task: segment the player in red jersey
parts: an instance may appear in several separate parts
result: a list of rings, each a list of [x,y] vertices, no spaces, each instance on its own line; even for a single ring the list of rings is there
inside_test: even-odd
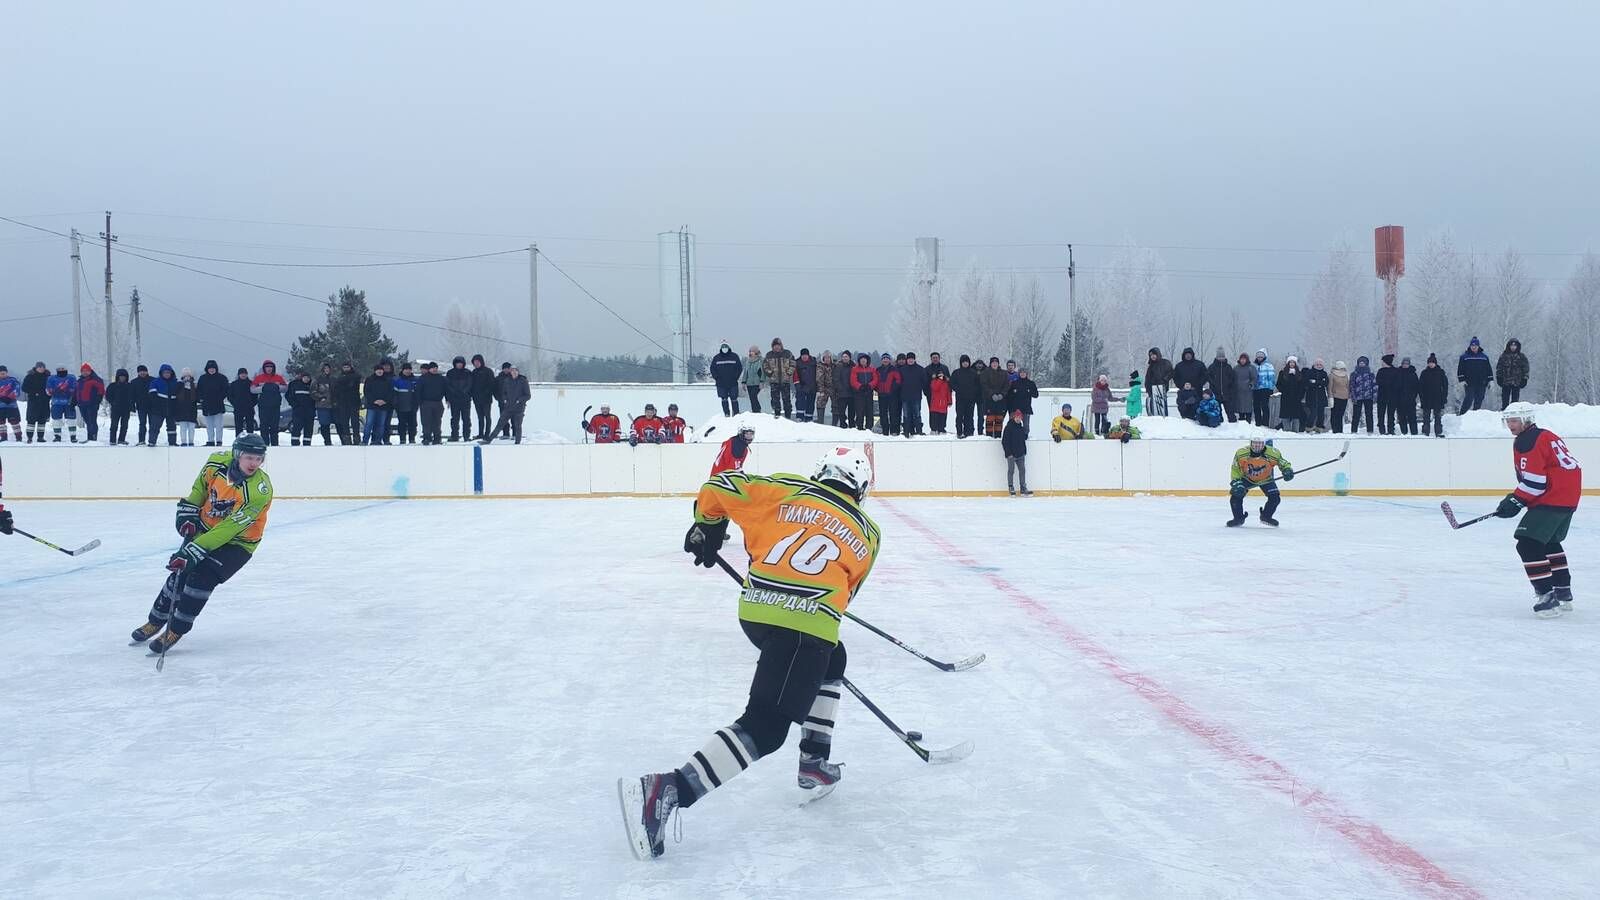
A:
[[[652,404],[646,404],[644,414],[634,419],[631,425],[631,432],[629,438],[630,445],[658,443],[662,442],[664,432],[663,421],[657,414],[656,407]]]
[[[609,405],[602,404],[599,412],[584,424],[584,428],[593,436],[596,444],[618,443],[622,440],[620,419],[610,411]]]
[[[678,416],[678,405],[674,404],[669,404],[667,416],[661,419],[663,431],[662,443],[673,443],[680,444],[684,443],[686,426],[685,420]]]
[[[736,434],[724,442],[711,470],[712,477],[727,471],[741,471],[755,434],[754,429],[746,425]]]
[[[1572,609],[1571,581],[1567,558],[1562,544],[1582,495],[1582,472],[1579,464],[1559,435],[1536,426],[1534,405],[1517,401],[1504,409],[1501,420],[1515,437],[1514,456],[1518,479],[1517,488],[1501,501],[1496,514],[1507,519],[1523,514],[1515,533],[1518,551],[1537,598],[1533,613],[1541,617],[1554,617]]]

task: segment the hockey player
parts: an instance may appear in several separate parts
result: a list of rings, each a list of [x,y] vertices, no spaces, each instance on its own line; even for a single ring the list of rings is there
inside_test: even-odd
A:
[[[272,494],[271,481],[262,467],[268,446],[260,435],[248,434],[236,438],[230,451],[214,452],[208,457],[189,494],[177,503],[176,528],[184,543],[168,560],[169,574],[148,615],[148,622],[133,631],[131,645],[140,645],[154,637],[149,646],[152,654],[164,653],[187,634],[216,587],[230,579],[250,561],[265,531]]]
[[[620,419],[610,411],[609,405],[602,404],[598,413],[582,425],[593,436],[596,444],[605,444],[621,442]]]
[[[631,424],[631,429],[629,439],[630,446],[636,446],[641,443],[661,443],[664,430],[663,421],[657,414],[654,404],[646,404],[643,415],[635,418]]]
[[[678,405],[674,404],[669,404],[667,417],[662,418],[662,436],[660,442],[680,444],[684,443],[687,425],[685,420],[678,416]]]
[[[677,770],[618,780],[618,790],[631,847],[640,859],[662,856],[668,823],[676,809],[689,807],[758,760],[784,746],[792,722],[802,726],[797,784],[805,791],[831,792],[843,773],[828,757],[847,658],[838,634],[841,616],[870,572],[879,550],[879,530],[860,508],[871,486],[871,464],[860,451],[839,447],[823,455],[809,479],[792,475],[766,477],[737,472],[716,476],[701,487],[684,547],[699,566],[715,567],[731,519],[740,526],[751,561],[739,608],[742,630],[760,652],[746,708],[733,724],[719,730]]]
[[[62,422],[66,421],[68,430],[68,443],[76,443],[77,415],[74,399],[78,380],[68,373],[66,366],[58,366],[54,375],[45,380],[50,403],[50,415],[53,433],[53,442],[60,443],[62,439]]]
[[[1506,519],[1524,514],[1515,532],[1518,552],[1537,598],[1533,610],[1537,616],[1549,618],[1573,609],[1567,558],[1562,544],[1582,494],[1582,468],[1559,436],[1536,425],[1533,404],[1519,401],[1506,406],[1501,419],[1515,439],[1513,448],[1518,481],[1516,489],[1501,501],[1496,514]]]
[[[710,475],[714,477],[725,472],[742,472],[743,465],[755,436],[755,430],[747,424],[739,432],[722,443],[721,449],[714,463]]]
[[[10,375],[6,366],[0,364],[0,442],[7,440],[7,430],[8,425],[16,442],[21,443],[23,439],[20,422],[20,399],[22,394],[19,380]]]
[[[3,501],[3,464],[0,464],[0,535],[11,535],[14,531],[14,523],[13,514],[5,508]]]
[[[1231,469],[1230,502],[1233,516],[1226,524],[1230,527],[1237,527],[1247,521],[1242,504],[1251,487],[1259,487],[1267,498],[1267,503],[1259,512],[1260,521],[1276,528],[1279,523],[1273,516],[1280,502],[1279,490],[1272,481],[1274,468],[1281,468],[1283,481],[1291,481],[1294,476],[1293,468],[1277,449],[1268,445],[1264,433],[1255,430],[1251,436],[1249,445],[1236,452]]]

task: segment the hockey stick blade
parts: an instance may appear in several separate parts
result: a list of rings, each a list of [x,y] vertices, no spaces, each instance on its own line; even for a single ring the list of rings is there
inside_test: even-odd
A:
[[[76,550],[72,551],[70,555],[75,556],[83,554],[98,548],[101,544],[100,539],[93,539],[87,544]]]
[[[973,668],[986,660],[986,653],[980,653],[959,661],[951,665],[950,671],[962,671]]]
[[[907,739],[907,743],[930,764],[938,765],[954,763],[963,760],[972,754],[975,748],[973,742],[969,740],[949,748],[937,750],[930,750],[913,741]]]
[[[91,551],[100,546],[100,539],[95,539],[76,550],[69,550],[17,527],[14,532],[35,541],[40,544],[69,556],[76,556]]]
[[[1441,509],[1448,523],[1452,529],[1458,529],[1462,527],[1459,523],[1454,513],[1451,504],[1447,501],[1441,502]]]

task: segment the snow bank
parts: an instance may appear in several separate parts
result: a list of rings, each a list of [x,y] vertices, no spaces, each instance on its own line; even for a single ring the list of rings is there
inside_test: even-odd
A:
[[[1563,437],[1600,437],[1600,406],[1557,403],[1534,404],[1537,423],[1542,427],[1549,428]],[[1507,437],[1508,433],[1501,421],[1501,413],[1497,411],[1477,410],[1460,417],[1447,415],[1443,418],[1446,436],[1477,437]]]

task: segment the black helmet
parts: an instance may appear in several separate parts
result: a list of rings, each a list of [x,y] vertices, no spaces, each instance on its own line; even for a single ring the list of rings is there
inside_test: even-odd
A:
[[[264,440],[259,434],[251,433],[237,436],[232,446],[232,455],[235,460],[242,454],[248,453],[259,455],[264,458],[267,452],[267,446]]]

